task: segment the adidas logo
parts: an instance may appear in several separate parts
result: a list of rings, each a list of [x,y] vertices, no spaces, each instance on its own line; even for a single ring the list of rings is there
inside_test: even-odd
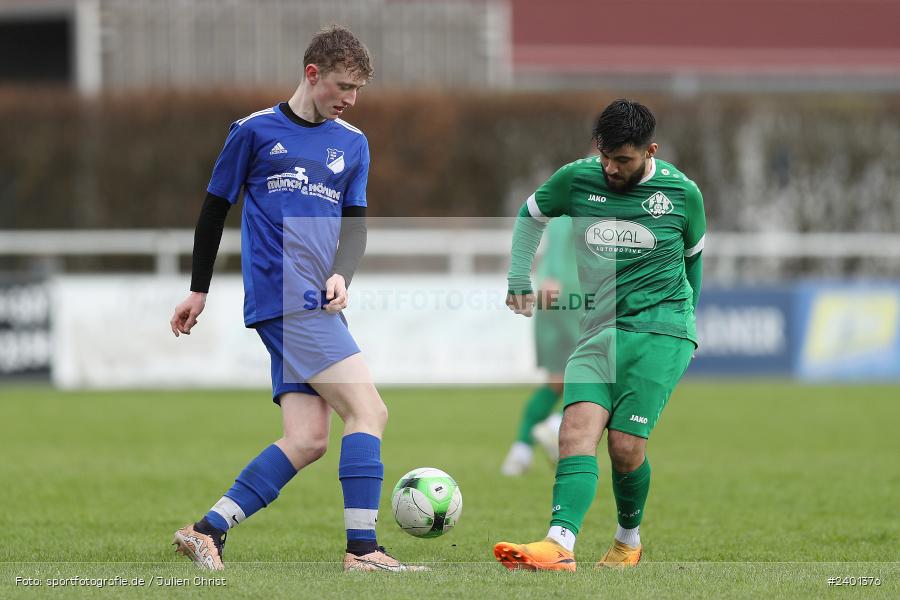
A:
[[[284,147],[279,141],[270,151],[270,155],[282,154],[287,153],[287,151]]]

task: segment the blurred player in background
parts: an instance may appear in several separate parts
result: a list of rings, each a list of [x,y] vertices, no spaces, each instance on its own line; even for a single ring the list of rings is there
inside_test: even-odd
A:
[[[575,571],[574,543],[596,493],[598,478],[597,447],[605,428],[612,467],[612,487],[617,507],[618,525],[613,544],[597,566],[620,567],[637,565],[643,553],[639,530],[650,485],[650,466],[646,456],[646,442],[674,388],[686,370],[697,344],[694,310],[699,297],[706,222],[700,189],[673,165],[656,159],[655,118],[646,106],[627,100],[616,100],[601,113],[592,135],[601,156],[580,159],[561,168],[526,201],[519,213],[514,231],[507,303],[514,312],[531,316],[535,300],[530,281],[531,265],[547,220],[565,214],[572,216],[579,276],[586,309],[581,338],[566,365],[563,418],[549,532],[545,539],[530,544],[496,543],[493,553],[508,568]]]
[[[249,463],[230,488],[200,520],[175,532],[176,549],[204,568],[223,569],[222,554],[226,532],[272,502],[297,471],[319,459],[326,452],[332,408],[345,422],[338,470],[343,492],[346,536],[345,570],[378,571],[422,570],[399,563],[377,544],[375,526],[382,484],[381,441],[388,411],[374,386],[367,367],[341,313],[348,301],[347,287],[366,247],[366,191],[369,163],[368,141],[362,132],[338,117],[355,104],[358,92],[373,74],[368,51],[348,29],[333,26],[316,33],[305,53],[303,79],[289,101],[256,112],[233,123],[223,149],[216,162],[196,230],[190,295],[176,308],[170,324],[174,335],[190,333],[204,307],[226,215],[244,189],[242,221],[242,267],[245,295],[245,326],[255,328],[271,356],[273,401],[281,407],[284,434]],[[213,414],[210,423],[185,423],[183,435],[216,434]]]
[[[547,372],[547,383],[534,391],[524,407],[520,420],[516,441],[512,445],[501,467],[501,473],[508,476],[521,476],[530,466],[533,459],[533,447],[536,442],[540,444],[554,463],[558,460],[558,435],[561,417],[554,409],[563,392],[563,377],[566,361],[573,350],[580,334],[580,321],[583,314],[572,236],[573,232],[571,217],[563,215],[550,221],[547,227],[544,250],[536,270],[536,281],[541,309],[535,313],[534,331],[537,354],[537,366]]]

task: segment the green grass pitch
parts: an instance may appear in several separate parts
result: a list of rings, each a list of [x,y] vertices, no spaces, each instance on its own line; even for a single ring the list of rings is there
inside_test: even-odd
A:
[[[779,382],[690,381],[679,386],[648,446],[654,477],[642,530],[646,560],[639,568],[617,573],[590,569],[611,541],[615,526],[608,460],[602,450],[599,492],[576,545],[579,570],[576,574],[508,572],[492,559],[491,548],[497,540],[532,541],[546,533],[554,471],[539,455],[532,471],[519,480],[499,477],[499,465],[511,440],[527,388],[384,389],[391,416],[384,444],[385,479],[378,539],[402,560],[429,562],[434,568],[430,573],[344,575],[340,570],[343,546],[342,507],[337,471],[340,423],[334,422],[331,448],[323,459],[297,475],[274,504],[231,532],[226,547],[225,586],[195,585],[193,577],[205,575],[172,551],[173,530],[207,511],[249,459],[280,434],[279,414],[263,391],[62,393],[42,387],[0,389],[0,597],[193,597],[294,598],[321,597],[396,598],[546,598],[897,597],[900,593],[900,386],[800,386]],[[421,541],[405,534],[392,521],[389,492],[404,471],[421,466],[440,467],[457,478],[465,500],[458,528],[442,538]],[[50,589],[47,578],[114,578],[144,578],[146,587]],[[830,586],[829,577],[878,577],[881,586]],[[187,579],[181,587],[158,585],[156,577]],[[41,587],[16,585],[16,577],[41,579]]]

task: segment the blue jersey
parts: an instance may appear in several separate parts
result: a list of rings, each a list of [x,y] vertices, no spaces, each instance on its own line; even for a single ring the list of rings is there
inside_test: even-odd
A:
[[[256,112],[233,123],[223,149],[217,160],[207,191],[236,204],[244,188],[244,204],[242,216],[242,269],[245,293],[244,318],[246,326],[292,312],[311,308],[310,299],[315,299],[331,274],[340,230],[340,218],[344,206],[366,206],[366,187],[370,159],[367,139],[360,130],[339,119],[311,126],[298,123],[279,106]]]

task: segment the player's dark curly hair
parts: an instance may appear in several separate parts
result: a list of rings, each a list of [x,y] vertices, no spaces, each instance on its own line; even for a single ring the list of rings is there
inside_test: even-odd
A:
[[[643,148],[652,142],[656,124],[656,119],[647,107],[637,102],[626,99],[618,99],[607,106],[599,116],[593,131],[593,140],[598,150],[609,152],[630,144],[637,148]]]
[[[315,64],[323,75],[335,70],[340,66],[345,67],[349,73],[361,76],[367,80],[373,79],[374,72],[368,50],[349,29],[336,25],[331,25],[323,28],[314,35],[304,54],[304,65]]]

